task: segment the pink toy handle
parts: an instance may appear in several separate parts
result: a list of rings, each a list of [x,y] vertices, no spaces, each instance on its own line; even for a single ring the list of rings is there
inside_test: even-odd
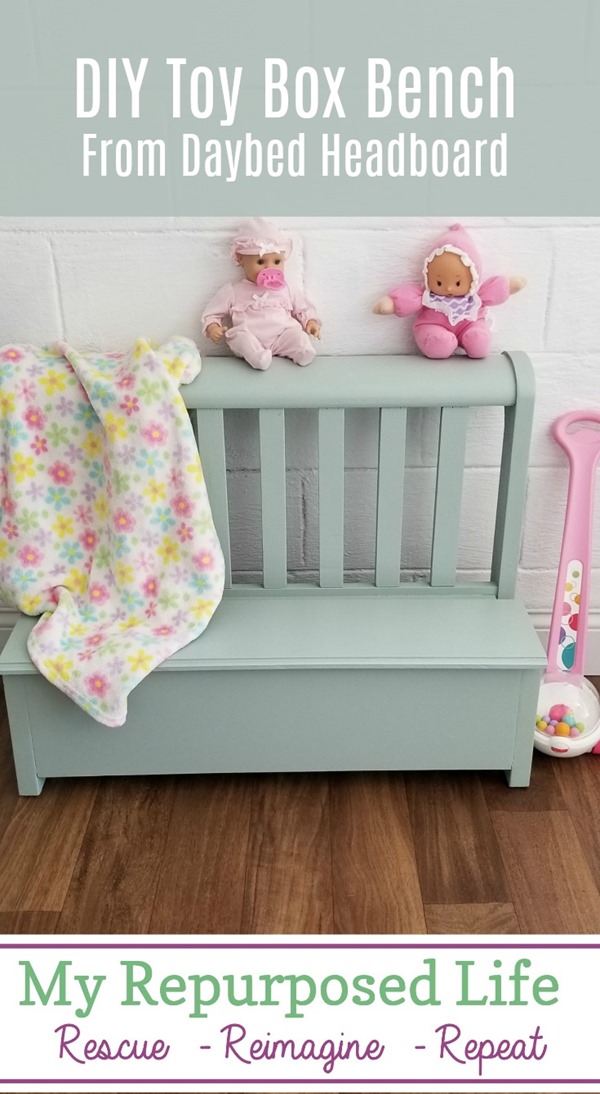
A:
[[[564,530],[548,647],[548,671],[545,678],[564,679],[566,674],[580,677],[584,675],[585,642],[588,617],[596,466],[600,457],[600,411],[596,409],[584,409],[565,414],[553,424],[552,431],[555,439],[568,455],[570,472]]]

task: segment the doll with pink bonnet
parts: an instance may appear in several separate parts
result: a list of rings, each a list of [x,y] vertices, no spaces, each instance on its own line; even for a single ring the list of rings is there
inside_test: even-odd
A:
[[[231,252],[236,264],[242,268],[243,278],[224,285],[210,301],[202,317],[203,331],[216,345],[224,338],[234,354],[244,359],[255,369],[268,370],[274,355],[288,357],[301,366],[307,365],[316,357],[311,338],[320,338],[321,324],[311,303],[297,290],[287,284],[284,274],[285,262],[292,250],[291,240],[283,235],[275,224],[262,218],[252,218],[241,225],[232,244]],[[225,328],[225,319],[232,325]]]
[[[495,276],[481,281],[481,260],[474,242],[461,224],[453,224],[434,244],[425,259],[423,270],[423,284],[403,284],[376,302],[373,311],[378,314],[395,314],[401,317],[415,315],[413,333],[418,347],[425,356],[436,359],[448,359],[460,346],[470,358],[483,358],[490,352],[491,336],[486,317],[487,307],[501,304],[525,285],[524,279]]]

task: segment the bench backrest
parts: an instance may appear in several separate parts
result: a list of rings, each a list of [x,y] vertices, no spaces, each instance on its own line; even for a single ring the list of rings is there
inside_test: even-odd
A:
[[[263,573],[262,589],[297,592],[320,589],[360,592],[366,584],[344,581],[344,456],[345,412],[354,408],[378,408],[379,417],[375,559],[369,588],[401,593],[473,592],[505,598],[514,596],[521,540],[534,400],[533,370],[527,355],[519,352],[494,356],[482,362],[459,358],[434,363],[419,357],[373,357],[319,358],[305,370],[286,362],[278,362],[264,374],[233,358],[205,359],[201,376],[182,391],[196,430],[214,518],[226,560],[226,589],[248,590],[232,581],[224,414],[229,410],[257,410],[259,424]],[[480,407],[504,407],[504,427],[490,575],[490,580],[468,585],[457,583],[457,564],[468,417]],[[285,411],[310,408],[318,414],[318,471],[319,581],[288,584],[287,563]],[[407,418],[414,408],[440,408],[440,422],[429,576],[425,582],[401,581],[400,561]]]

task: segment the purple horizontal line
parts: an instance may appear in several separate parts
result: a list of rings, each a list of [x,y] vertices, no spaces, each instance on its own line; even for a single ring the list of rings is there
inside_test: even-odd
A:
[[[402,944],[322,943],[271,943],[267,944],[247,943],[179,943],[175,944],[157,943],[130,943],[126,942],[85,944],[65,942],[66,943],[0,943],[0,949],[174,949],[310,949],[372,949],[376,950],[449,949],[529,949],[576,949],[593,950],[600,949],[600,943],[594,944],[578,943],[568,944],[564,943],[550,944],[521,942],[517,943],[453,943],[447,944],[431,943]]]
[[[57,1079],[10,1079],[0,1078],[0,1083],[39,1085],[46,1084],[70,1084],[77,1083],[83,1086],[92,1084],[121,1085],[134,1084],[138,1085],[159,1084],[201,1085],[211,1083],[221,1085],[266,1085],[270,1084],[295,1085],[369,1085],[382,1084],[407,1085],[442,1084],[449,1085],[459,1084],[463,1085],[494,1084],[518,1085],[535,1084],[539,1086],[559,1084],[599,1084],[600,1079],[541,1079],[537,1078],[519,1079],[386,1079],[343,1079],[339,1078],[327,1079],[230,1079],[94,1079],[66,1078],[62,1077]]]

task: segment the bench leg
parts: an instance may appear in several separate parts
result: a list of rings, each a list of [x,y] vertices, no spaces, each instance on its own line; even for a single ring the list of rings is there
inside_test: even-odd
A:
[[[525,787],[529,786],[533,754],[533,745],[535,720],[541,677],[541,673],[537,669],[521,673],[521,684],[512,768],[505,773],[510,787]]]
[[[36,796],[40,794],[45,781],[37,775],[26,695],[26,680],[22,677],[4,677],[4,687],[19,795]]]

